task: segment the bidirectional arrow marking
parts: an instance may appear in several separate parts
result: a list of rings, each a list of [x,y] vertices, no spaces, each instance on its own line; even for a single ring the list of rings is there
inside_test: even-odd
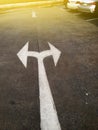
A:
[[[58,61],[61,54],[61,52],[51,44],[48,42],[50,49],[51,50],[48,50],[41,52],[28,51],[29,42],[27,42],[23,48],[17,53],[17,55],[25,67],[27,67],[27,61],[28,57],[33,57],[37,58],[38,62],[39,81],[39,87],[40,97],[39,95],[40,101],[40,110],[41,126],[41,130],[61,130],[61,128],[58,118],[56,109],[53,98],[51,92],[47,76],[43,60],[47,57],[52,55],[53,57],[54,63],[56,67]]]

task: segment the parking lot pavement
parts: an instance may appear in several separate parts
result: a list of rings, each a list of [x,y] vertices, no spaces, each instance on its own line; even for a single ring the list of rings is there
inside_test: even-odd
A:
[[[98,30],[97,19],[91,20],[89,19],[94,19],[78,12],[71,12],[65,9],[64,6],[53,6],[49,7],[23,8],[3,11],[0,15],[0,130],[46,130],[46,128],[50,130],[98,130],[98,111],[97,113],[98,105],[98,63]]]
[[[98,26],[98,16],[93,15],[95,14],[86,13],[82,13],[78,15],[78,16],[86,21],[91,23],[97,26]]]
[[[73,10],[67,9],[63,6],[59,6],[59,7],[62,11],[66,11],[71,13],[71,14],[81,18],[82,19],[95,25],[98,26],[98,16],[93,15],[95,14],[88,13],[84,13],[77,10]]]

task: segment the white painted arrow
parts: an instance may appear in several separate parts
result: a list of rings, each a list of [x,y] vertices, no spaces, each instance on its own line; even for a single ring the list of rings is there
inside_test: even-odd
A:
[[[43,62],[44,58],[48,57],[48,56],[52,55],[54,60],[54,64],[56,65],[59,59],[61,52],[51,44],[48,41],[49,47],[50,45],[50,50],[47,50],[39,53],[37,52],[32,51],[28,51],[29,42],[27,42],[25,46],[19,51],[17,55],[18,55],[19,58],[25,67],[27,67],[27,62],[28,56],[34,57],[38,59],[38,64],[39,80],[39,85],[40,97],[39,95],[40,101],[40,107],[41,123],[41,130],[61,130],[60,124],[58,118],[56,109],[53,98],[51,92],[47,76],[45,69],[44,63]]]
[[[32,17],[35,18],[37,17],[35,12],[32,12]]]

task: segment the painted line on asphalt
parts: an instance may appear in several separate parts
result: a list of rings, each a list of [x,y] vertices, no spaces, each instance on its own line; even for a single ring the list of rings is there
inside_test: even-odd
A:
[[[85,21],[93,21],[98,19],[98,18],[94,18],[92,19],[88,19]]]
[[[47,57],[52,56],[54,61],[55,66],[56,66],[61,54],[60,50],[59,50],[54,46],[50,43],[48,41],[48,44],[50,48],[49,50],[46,50],[42,52],[30,51],[28,51],[29,46],[29,42],[28,41],[25,45],[17,54],[18,57],[25,67],[27,68],[27,61],[28,57],[33,57],[37,58],[38,62],[38,69],[39,85],[39,90],[40,96],[39,94],[40,104],[40,115],[41,121],[40,126],[41,124],[41,130],[61,130],[61,128],[58,117],[54,101],[52,95],[49,83],[46,72],[44,63],[44,59]]]
[[[36,18],[37,17],[36,12],[33,11],[32,14],[32,18]]]

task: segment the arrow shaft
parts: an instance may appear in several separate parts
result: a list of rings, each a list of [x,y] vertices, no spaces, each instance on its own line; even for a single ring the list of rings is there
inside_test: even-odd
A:
[[[46,73],[43,61],[43,59],[38,59],[38,63],[39,77],[39,83],[40,99],[40,106],[41,122],[41,130],[61,130],[61,129],[58,118],[55,106],[51,92],[49,84]]]
[[[45,58],[52,55],[53,57],[53,58],[55,65],[56,65],[61,53],[61,52],[52,45],[49,43],[48,42],[50,49],[51,50],[47,50],[39,53],[35,51],[28,51],[29,42],[27,42],[23,48],[17,53],[17,55],[22,63],[23,63],[26,68],[27,66],[27,61],[28,57],[33,57],[37,58],[38,62],[39,81],[40,100],[40,107],[41,123],[41,130],[61,130],[61,129],[58,118],[57,113],[53,99],[50,88],[46,73],[44,64],[43,62],[44,58]]]

